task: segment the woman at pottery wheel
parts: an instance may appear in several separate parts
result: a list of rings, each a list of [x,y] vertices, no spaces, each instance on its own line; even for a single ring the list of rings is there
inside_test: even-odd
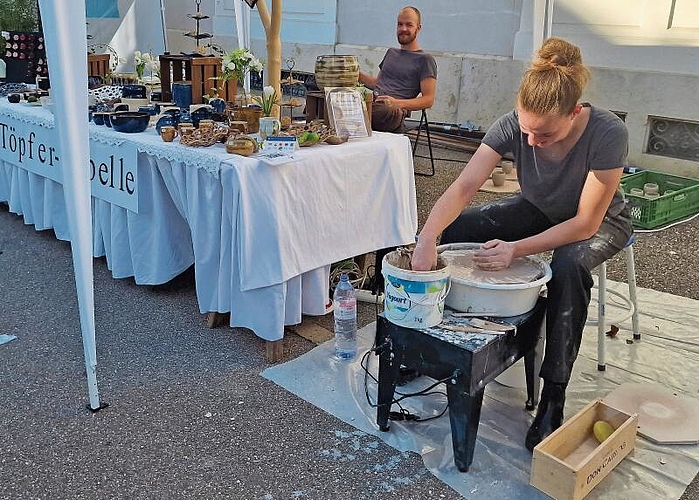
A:
[[[547,39],[523,77],[518,93],[515,109],[502,117],[491,126],[478,149],[460,175],[435,204],[420,234],[411,264],[414,270],[428,270],[436,266],[436,238],[442,233],[441,243],[476,242],[485,244],[473,257],[474,263],[482,269],[495,272],[507,268],[514,258],[554,250],[551,265],[553,276],[548,285],[545,355],[540,373],[544,383],[537,414],[526,436],[525,445],[530,450],[562,423],[566,389],[580,345],[593,283],[591,270],[623,249],[633,231],[623,197],[616,191],[627,156],[628,133],[622,121],[612,113],[579,101],[590,74],[583,64],[579,48],[562,39]],[[514,156],[522,194],[474,208],[464,209],[504,155],[509,152]]]

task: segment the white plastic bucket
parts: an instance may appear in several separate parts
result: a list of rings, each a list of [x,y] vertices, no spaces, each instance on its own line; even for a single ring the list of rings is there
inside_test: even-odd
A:
[[[449,266],[433,271],[415,271],[399,268],[389,263],[387,259],[393,252],[385,256],[382,262],[382,273],[385,282],[384,291],[384,315],[390,322],[400,326],[412,328],[427,328],[438,325],[442,320],[445,298],[449,291]]]

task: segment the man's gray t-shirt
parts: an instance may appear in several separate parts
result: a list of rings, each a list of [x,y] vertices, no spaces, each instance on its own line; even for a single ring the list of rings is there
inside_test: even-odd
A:
[[[555,224],[575,217],[584,183],[590,170],[604,170],[625,167],[628,150],[628,132],[623,122],[614,114],[606,110],[591,106],[589,120],[585,130],[580,138],[563,160],[557,161],[547,161],[535,153],[538,148],[528,145],[528,136],[521,131],[516,110],[506,114],[491,126],[482,141],[501,155],[510,153],[514,155],[522,196],[540,210]],[[607,211],[612,215],[618,215],[624,206],[623,198],[617,191]]]
[[[421,92],[420,82],[427,77],[437,78],[437,67],[433,56],[421,50],[415,51],[404,50],[396,48],[389,48],[379,66],[380,70],[375,89],[380,94],[402,99],[413,99]]]

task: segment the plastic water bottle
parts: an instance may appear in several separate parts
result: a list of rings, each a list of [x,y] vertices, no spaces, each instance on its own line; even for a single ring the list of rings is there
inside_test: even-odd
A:
[[[357,334],[357,319],[356,296],[355,291],[346,273],[342,273],[340,281],[336,287],[333,298],[334,306],[335,356],[342,360],[349,360],[355,357],[357,352],[356,338]]]

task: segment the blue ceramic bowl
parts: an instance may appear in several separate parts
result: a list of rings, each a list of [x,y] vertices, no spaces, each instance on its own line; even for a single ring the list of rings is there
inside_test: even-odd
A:
[[[116,112],[111,115],[110,118],[111,125],[114,130],[125,133],[136,133],[143,132],[148,127],[150,116],[148,113],[134,112]]]
[[[144,99],[147,98],[147,92],[146,85],[132,84],[122,86],[122,98]]]
[[[171,114],[164,114],[158,119],[155,126],[157,132],[160,136],[162,126],[170,126],[177,127],[178,123],[179,123],[178,119],[175,115]]]
[[[94,123],[97,125],[104,125],[105,123],[105,112],[99,111],[95,111],[97,112],[93,112],[92,118]]]
[[[140,112],[147,113],[152,116],[154,116],[157,114],[156,109],[156,107],[152,105],[148,106],[140,106],[138,110]]]
[[[203,106],[198,108],[194,111],[190,113],[191,120],[195,127],[198,127],[200,120],[211,119],[213,115],[212,109],[208,107]]]

